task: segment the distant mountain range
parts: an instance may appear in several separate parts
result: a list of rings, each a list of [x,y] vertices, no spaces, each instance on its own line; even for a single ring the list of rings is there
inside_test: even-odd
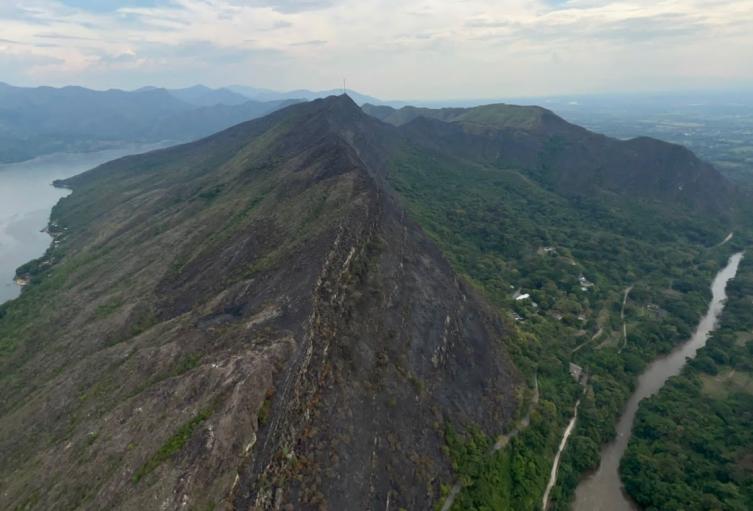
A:
[[[228,105],[237,105],[245,103],[254,98],[237,93],[227,88],[214,89],[203,85],[197,85],[178,89],[164,89],[172,96],[177,99],[196,106],[214,106],[219,104]],[[160,88],[151,86],[146,86],[134,92],[139,92],[151,90],[160,90]]]
[[[129,143],[184,142],[195,140],[239,123],[265,115],[290,104],[341,94],[342,90],[318,90],[298,89],[285,92],[242,85],[214,88],[202,85],[173,89],[150,86],[131,91],[117,90],[97,91],[80,87],[15,87],[0,82],[0,163],[20,161],[51,153],[91,151]],[[745,142],[753,109],[753,95],[747,92],[610,95],[580,95],[508,99],[504,100],[387,101],[348,89],[349,98],[378,118],[397,125],[421,116],[443,120],[451,119],[458,109],[493,103],[536,104],[548,106],[567,119],[596,131],[621,138],[649,135],[688,146],[706,160],[712,161],[729,176],[746,175],[748,164],[744,157]],[[657,125],[647,122],[648,118],[667,121]],[[436,109],[427,114],[427,106]]]
[[[301,100],[283,99],[260,101],[250,99],[226,89],[211,89],[201,86],[172,90],[148,87],[133,91],[113,90],[99,91],[73,86],[59,88],[47,87],[23,88],[0,83],[0,163],[26,160],[40,155],[61,152],[89,151],[134,142],[152,142],[168,140],[179,142],[194,140],[239,123],[262,116]]]
[[[287,99],[298,99],[313,100],[341,94],[345,91],[351,99],[360,106],[367,103],[379,105],[386,104],[393,104],[393,102],[386,102],[377,98],[354,91],[350,89],[335,89],[315,91],[304,89],[300,89],[284,92],[267,89],[238,85],[233,85],[223,90],[228,90],[258,101],[271,101]]]
[[[176,89],[169,89],[147,86],[133,91],[117,90],[98,91],[76,86],[27,88],[13,86],[0,82],[0,163],[21,161],[56,152],[83,152],[115,146],[125,143],[169,141],[182,142],[194,140],[245,121],[260,117],[293,103],[326,97],[341,92],[333,90],[313,91],[304,89],[282,92],[245,86],[233,86],[225,88],[212,88],[202,85]],[[359,104],[385,104],[380,99],[349,90],[350,96]]]

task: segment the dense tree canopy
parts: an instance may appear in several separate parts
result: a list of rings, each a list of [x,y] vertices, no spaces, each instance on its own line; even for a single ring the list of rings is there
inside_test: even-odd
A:
[[[508,349],[531,379],[537,373],[542,397],[527,428],[503,450],[489,454],[493,439],[481,439],[478,432],[453,431],[447,443],[464,487],[454,509],[539,509],[555,450],[581,390],[567,371],[572,360],[590,372],[590,383],[572,439],[562,458],[559,481],[552,494],[552,509],[566,509],[579,476],[599,463],[599,447],[614,436],[614,423],[646,363],[690,336],[710,297],[709,283],[734,247],[711,249],[725,229],[719,219],[698,217],[680,207],[623,200],[612,196],[568,197],[555,193],[532,172],[433,157],[428,153],[408,149],[393,164],[390,180],[415,218],[438,243],[457,270],[477,286],[509,317]],[[623,311],[628,337],[623,338]],[[521,293],[530,295],[528,299],[514,299]]]
[[[622,476],[628,491],[643,508],[650,510],[722,510],[739,511],[753,509],[753,365],[753,262],[749,257],[743,260],[737,277],[727,285],[728,300],[719,327],[693,361],[687,365],[682,374],[674,378],[655,396],[642,403],[638,413],[632,438],[621,466]]]

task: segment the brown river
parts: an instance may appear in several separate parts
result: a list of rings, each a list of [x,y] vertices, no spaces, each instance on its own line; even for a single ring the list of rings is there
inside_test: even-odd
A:
[[[581,482],[577,488],[573,510],[578,511],[633,511],[638,509],[625,493],[618,471],[620,460],[627,446],[638,407],[641,400],[654,394],[663,386],[667,379],[678,374],[685,364],[687,359],[694,357],[698,349],[704,346],[709,334],[713,330],[724,307],[727,282],[735,276],[743,254],[739,253],[732,256],[727,264],[716,276],[711,287],[713,295],[708,311],[699,324],[692,338],[667,355],[654,360],[639,378],[637,388],[630,398],[617,425],[617,438],[602,450],[599,469]]]

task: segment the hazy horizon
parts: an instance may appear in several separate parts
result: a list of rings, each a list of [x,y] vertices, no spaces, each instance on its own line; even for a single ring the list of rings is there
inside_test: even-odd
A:
[[[96,89],[134,89],[148,84],[174,88],[201,83],[213,87],[241,84],[277,90],[341,88],[344,76],[350,89],[388,100],[437,100],[676,91],[745,89],[753,86],[753,3],[744,1],[693,0],[633,1],[620,2],[589,0],[524,0],[449,2],[318,0],[293,1],[289,0],[150,0],[97,2],[93,0],[7,0],[0,8],[0,20],[4,28],[0,44],[0,80],[19,86],[74,84]]]
[[[485,101],[513,101],[594,98],[615,98],[640,97],[687,96],[691,97],[719,95],[728,100],[730,94],[742,94],[753,97],[753,84],[726,88],[714,88],[662,89],[638,91],[615,90],[610,91],[574,92],[555,92],[550,94],[534,95],[517,94],[480,97],[468,96],[426,98],[420,97],[383,97],[373,93],[367,89],[354,89],[347,85],[347,93],[357,93],[379,99],[386,103],[425,105],[460,104],[481,104]],[[150,87],[169,90],[177,90],[195,87],[207,87],[213,90],[232,90],[237,87],[246,87],[270,92],[287,93],[303,90],[312,92],[329,91],[339,93],[343,87],[316,88],[303,86],[275,89],[271,89],[251,83],[238,83],[210,86],[200,82],[189,82],[173,86],[151,83],[128,87],[97,87],[75,82],[59,84],[43,83],[16,83],[0,80],[0,82],[13,87],[26,88],[49,87],[57,88],[72,87],[80,87],[101,92],[112,90],[131,92]]]

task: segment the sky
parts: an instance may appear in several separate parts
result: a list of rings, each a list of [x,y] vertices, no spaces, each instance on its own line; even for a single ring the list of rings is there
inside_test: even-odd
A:
[[[630,92],[753,87],[753,0],[298,0],[0,0],[0,81],[18,85],[81,85],[98,89],[115,88],[131,89],[147,85],[178,87],[200,83],[215,87],[238,84],[282,90],[338,88],[345,77],[349,88],[385,99],[412,99],[485,98],[604,92]]]

